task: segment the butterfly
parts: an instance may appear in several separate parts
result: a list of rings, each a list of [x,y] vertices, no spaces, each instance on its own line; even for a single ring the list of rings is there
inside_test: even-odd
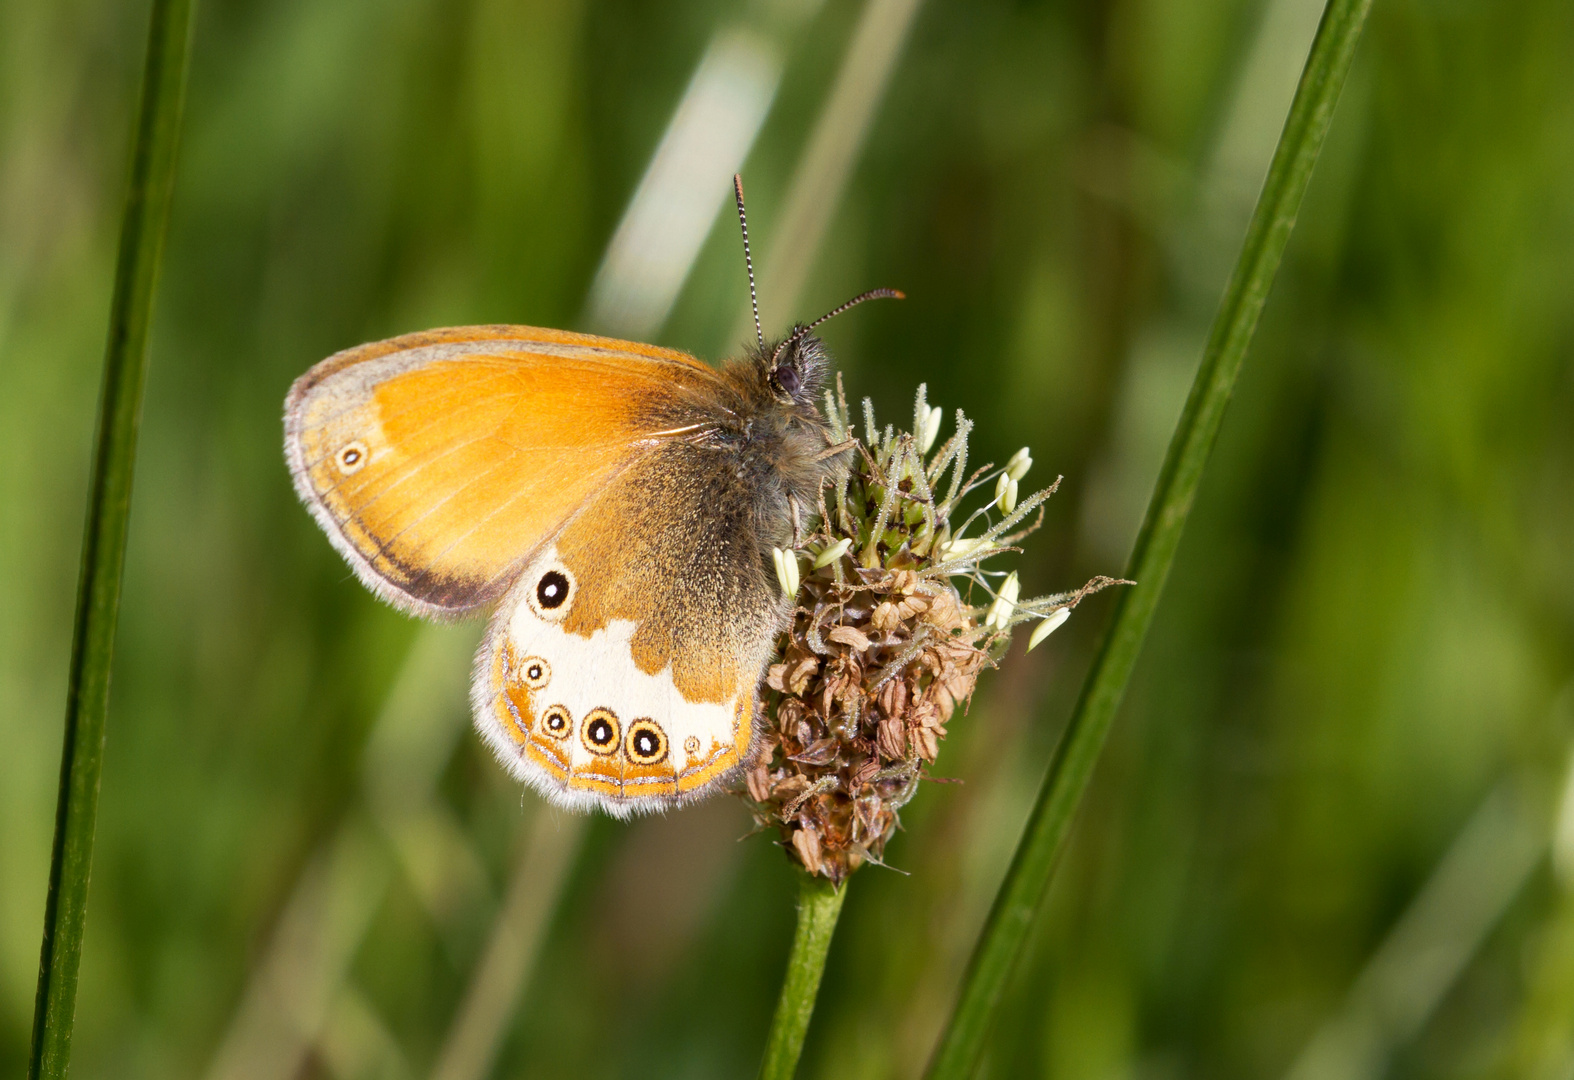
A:
[[[285,404],[285,454],[299,497],[364,584],[393,606],[439,620],[494,609],[475,664],[471,698],[477,729],[507,769],[557,805],[620,815],[681,805],[725,787],[758,754],[761,678],[794,606],[771,569],[773,551],[797,540],[803,507],[817,505],[822,486],[844,476],[853,441],[837,442],[815,404],[828,376],[829,357],[813,329],[866,298],[902,295],[885,288],[865,293],[771,345],[760,330],[740,180],[734,179],[758,343],[719,369],[667,348],[565,331],[501,325],[437,329],[350,348],[321,361],[293,384]]]

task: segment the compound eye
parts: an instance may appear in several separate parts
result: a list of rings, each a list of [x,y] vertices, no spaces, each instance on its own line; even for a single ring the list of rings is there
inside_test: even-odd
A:
[[[770,378],[774,385],[788,395],[796,397],[801,388],[801,381],[797,371],[790,367],[782,366],[772,370]]]

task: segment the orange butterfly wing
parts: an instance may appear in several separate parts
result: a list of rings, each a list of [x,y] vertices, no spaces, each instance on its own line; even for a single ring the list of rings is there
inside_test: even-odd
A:
[[[686,354],[642,344],[531,327],[481,326],[421,332],[347,350],[321,362],[294,384],[286,403],[286,451],[296,489],[364,582],[382,597],[424,615],[455,614],[499,599],[538,544],[620,473],[675,435],[704,423],[699,403],[714,395],[716,373]]]
[[[684,802],[713,790],[746,761],[753,745],[759,679],[790,606],[764,568],[754,532],[762,479],[743,467],[724,428],[736,428],[743,405],[735,385],[686,354],[629,342],[527,327],[492,326],[436,330],[349,349],[320,363],[294,384],[286,404],[286,451],[297,491],[363,581],[382,597],[421,614],[442,616],[500,601],[480,656],[472,693],[478,728],[510,771],[561,805],[619,813]]]

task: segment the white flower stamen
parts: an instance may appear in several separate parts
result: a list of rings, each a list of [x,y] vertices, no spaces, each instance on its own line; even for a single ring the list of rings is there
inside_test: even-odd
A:
[[[785,596],[791,599],[796,597],[800,582],[798,559],[795,552],[773,547],[773,559],[779,583]]]
[[[937,440],[943,417],[943,411],[939,406],[927,407],[919,435],[919,447],[921,453],[927,454]]]
[[[1020,592],[1020,584],[1017,572],[1013,570],[1003,583],[986,616],[986,625],[1001,629],[1006,627]]]
[[[844,538],[835,544],[827,546],[813,561],[813,569],[819,569],[831,564],[845,555],[852,545],[852,538]]]
[[[1016,507],[1019,491],[1019,483],[1007,472],[1002,472],[997,480],[995,491],[995,502],[1005,514],[1010,514]]]
[[[1041,621],[1030,636],[1027,647],[1029,652],[1068,620],[1071,612],[1071,608],[1062,608]]]
[[[937,554],[941,562],[947,562],[970,555],[981,553],[992,546],[989,542],[979,538],[968,538],[958,537],[940,544]]]
[[[1032,466],[1033,460],[1030,454],[1030,448],[1024,446],[1009,459],[1005,467],[1005,474],[1015,481],[1020,481]]]

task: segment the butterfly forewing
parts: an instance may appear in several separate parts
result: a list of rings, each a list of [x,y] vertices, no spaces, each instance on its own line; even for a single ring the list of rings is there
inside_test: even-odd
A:
[[[475,327],[415,334],[346,351],[319,364],[292,387],[286,410],[287,453],[298,491],[366,583],[385,598],[428,615],[463,611],[499,599],[527,555],[615,473],[650,450],[650,434],[703,421],[690,404],[695,389],[715,380],[711,370],[681,353],[601,338],[520,327]]]

